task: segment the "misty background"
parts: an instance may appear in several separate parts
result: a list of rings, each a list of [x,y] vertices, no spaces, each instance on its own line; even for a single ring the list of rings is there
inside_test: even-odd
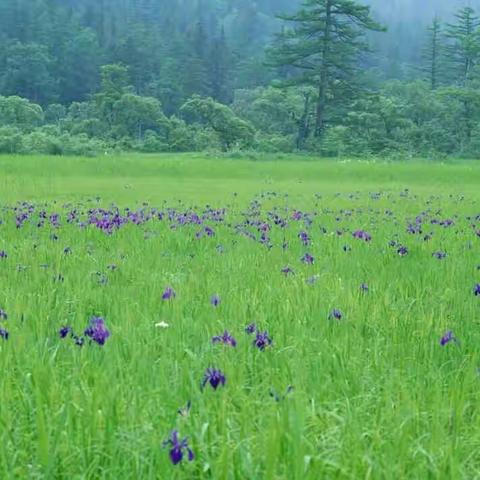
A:
[[[0,0],[0,153],[91,153],[113,149],[152,152],[169,151],[246,150],[282,152],[303,151],[335,156],[400,155],[421,156],[456,155],[480,158],[480,0],[356,0],[345,3],[341,0],[307,2],[301,14],[302,0]],[[330,35],[326,35],[327,9],[332,3],[343,8],[334,9]],[[433,19],[439,19],[432,32]]]

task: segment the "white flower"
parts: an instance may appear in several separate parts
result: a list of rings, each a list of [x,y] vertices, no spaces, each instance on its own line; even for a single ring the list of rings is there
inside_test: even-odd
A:
[[[168,328],[169,326],[169,324],[163,321],[160,322],[155,324],[155,327],[160,328]]]

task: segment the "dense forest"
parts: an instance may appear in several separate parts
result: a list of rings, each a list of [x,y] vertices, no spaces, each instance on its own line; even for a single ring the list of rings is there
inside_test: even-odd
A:
[[[94,154],[116,150],[160,151],[223,151],[252,150],[272,152],[306,151],[329,156],[445,156],[480,157],[480,36],[479,1],[466,6],[459,0],[398,0],[94,0],[0,0],[0,153]]]

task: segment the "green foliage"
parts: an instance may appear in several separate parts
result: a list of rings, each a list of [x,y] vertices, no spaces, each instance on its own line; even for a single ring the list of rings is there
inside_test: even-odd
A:
[[[55,81],[50,69],[50,67],[53,61],[46,47],[35,43],[22,44],[19,41],[6,46],[3,56],[3,68],[0,67],[0,92],[5,95],[16,95],[27,98],[35,102],[44,104],[55,99]]]
[[[455,15],[457,23],[447,25],[447,38],[451,41],[447,47],[447,57],[450,64],[451,80],[460,85],[464,85],[471,79],[475,67],[480,57],[480,18],[475,15],[475,11],[469,7],[463,7]]]
[[[160,102],[157,99],[149,97],[143,97],[129,93],[125,93],[112,105],[113,127],[116,135],[134,137],[138,140],[142,140],[146,130],[148,130],[165,135],[168,125],[168,121],[162,111]]]
[[[205,98],[195,95],[184,104],[180,110],[184,117],[189,120],[212,129],[219,137],[223,149],[227,150],[235,145],[242,147],[247,147],[252,145],[254,137],[254,129],[249,123],[239,118],[230,108],[215,101],[211,98]]]
[[[0,96],[0,126],[13,126],[17,127],[23,131],[28,131],[42,124],[44,117],[43,111],[41,107],[23,98],[16,96],[6,97]]]
[[[0,154],[13,154],[18,153],[22,151],[22,146],[23,138],[22,131],[15,127],[0,127]]]
[[[369,8],[354,0],[230,0],[195,0],[187,11],[182,0],[143,1],[47,0],[5,0],[0,3],[0,122],[3,152],[39,152],[69,154],[80,150],[81,141],[87,138],[85,150],[89,155],[107,150],[136,150],[146,152],[221,151],[248,151],[285,152],[302,151],[330,156],[479,156],[480,20],[472,7],[461,8],[447,25],[436,17],[423,35],[418,27],[410,47],[422,37],[425,45],[406,66],[392,48],[392,37],[402,44],[410,42],[398,28],[386,35]],[[378,44],[386,60],[368,47]]]

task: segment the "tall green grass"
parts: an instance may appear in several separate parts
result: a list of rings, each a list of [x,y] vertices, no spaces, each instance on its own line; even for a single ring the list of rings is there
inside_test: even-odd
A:
[[[312,214],[312,245],[304,248],[297,236],[306,226],[292,220],[284,235],[277,227],[271,231],[272,249],[234,233],[233,226],[213,225],[216,237],[195,239],[196,225],[171,229],[168,221],[127,226],[109,236],[92,227],[81,229],[62,220],[60,229],[27,225],[17,230],[12,210],[1,210],[0,247],[9,257],[0,261],[0,305],[8,314],[9,341],[0,340],[0,478],[177,479],[470,478],[480,477],[480,376],[480,298],[473,295],[473,285],[480,282],[480,241],[467,218],[480,214],[480,167],[473,163],[445,165],[418,162],[395,164],[382,163],[219,159],[184,156],[169,157],[138,156],[100,159],[24,157],[0,157],[0,203],[12,207],[17,201],[48,202],[47,211],[61,211],[65,202],[85,208],[115,204],[136,208],[147,200],[151,206],[201,210],[206,204],[227,208],[226,224],[242,223],[242,213],[253,199],[260,201],[263,220],[272,208],[307,211]],[[81,333],[92,315],[102,315],[112,333],[105,346],[87,345],[80,349],[70,339],[60,340],[56,331],[66,323]],[[173,467],[162,443],[174,428],[188,438],[196,459]],[[430,242],[405,232],[406,222],[427,209],[440,218],[454,218],[455,226],[426,225],[423,229],[435,232]],[[272,335],[273,347],[262,352],[254,348],[243,328],[252,321]],[[228,378],[225,388],[200,390],[200,383],[206,367],[219,367]],[[211,337],[228,329],[239,342],[236,348],[212,345]],[[366,229],[374,238],[369,244],[334,232],[338,229]],[[387,244],[395,238],[410,249],[403,259]],[[449,329],[459,339],[441,348],[438,340]],[[166,302],[160,296],[167,285],[176,289],[176,299]],[[283,393],[290,384],[295,390],[276,403],[269,391]],[[327,319],[333,307],[344,312],[341,322]],[[186,418],[176,412],[191,399],[192,409]],[[312,266],[299,260],[306,250],[316,258]],[[439,261],[431,256],[436,250],[447,251],[447,258]],[[214,293],[223,299],[218,309],[209,304]],[[288,264],[296,273],[285,277],[280,270]],[[362,281],[370,285],[368,294],[360,291]],[[154,326],[164,320],[169,328]],[[316,274],[313,285],[305,281]]]

